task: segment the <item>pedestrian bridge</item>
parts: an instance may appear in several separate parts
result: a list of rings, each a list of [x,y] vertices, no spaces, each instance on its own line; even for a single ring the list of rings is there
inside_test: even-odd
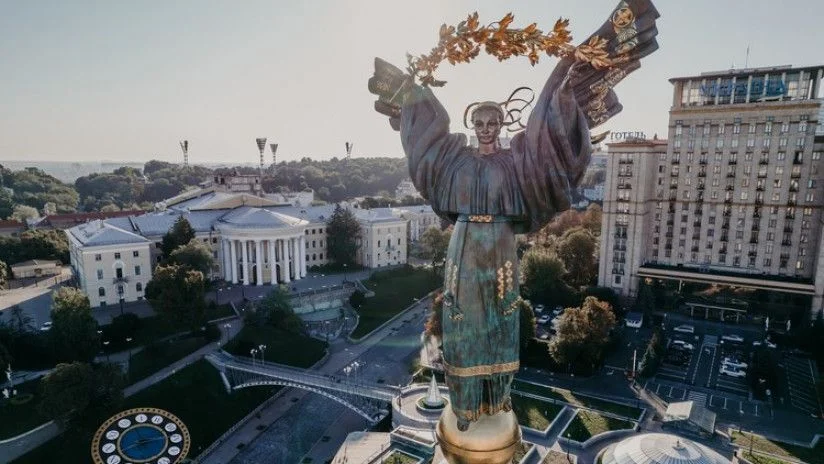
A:
[[[355,378],[325,374],[318,372],[250,358],[235,356],[221,351],[207,354],[205,359],[218,369],[228,392],[256,386],[281,386],[298,388],[322,395],[351,409],[372,423],[380,421],[388,412],[387,406],[401,391],[400,387],[390,386]]]

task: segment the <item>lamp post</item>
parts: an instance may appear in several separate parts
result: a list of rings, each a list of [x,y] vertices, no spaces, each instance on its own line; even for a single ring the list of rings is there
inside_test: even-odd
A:
[[[258,351],[258,350],[254,348],[250,350],[250,353],[252,357],[252,361],[254,365],[255,362],[255,357]]]
[[[343,282],[346,283],[347,281],[347,269],[348,265],[345,263],[343,264],[344,274],[344,278]]]
[[[261,363],[265,362],[265,356],[264,358],[265,351],[267,347],[265,344],[260,344],[258,347],[259,352],[260,350],[260,355]]]
[[[109,353],[107,349],[108,346],[110,342],[108,341],[103,341],[104,349],[105,353],[106,351],[106,355],[107,363],[109,363],[110,362]]]
[[[131,369],[132,352],[131,351],[131,343],[133,339],[131,337],[127,337],[125,340],[127,345],[128,355],[128,357],[127,378],[129,377],[129,373]]]
[[[568,463],[572,464],[571,463],[570,455],[569,452],[570,444],[569,442],[570,438],[570,434],[568,431],[565,435],[566,440],[567,438],[566,449],[566,455]]]
[[[124,298],[121,294],[119,301],[120,305],[120,314],[121,316],[124,315]]]
[[[229,339],[229,330],[230,330],[232,326],[230,323],[226,323],[222,326],[223,328],[226,336],[226,340],[225,343],[228,343]]]

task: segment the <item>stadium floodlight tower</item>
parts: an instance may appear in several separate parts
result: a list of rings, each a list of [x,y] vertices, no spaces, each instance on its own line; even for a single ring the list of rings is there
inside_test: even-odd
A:
[[[259,166],[259,182],[260,196],[262,197],[264,192],[263,191],[263,186],[262,188],[263,176],[264,152],[265,150],[267,138],[263,137],[264,138],[256,138],[257,147],[258,147],[260,155]]]

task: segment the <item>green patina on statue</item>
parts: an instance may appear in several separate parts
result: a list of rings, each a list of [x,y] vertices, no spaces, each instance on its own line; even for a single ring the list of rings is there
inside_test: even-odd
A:
[[[499,145],[501,128],[512,122],[499,103],[485,102],[471,107],[470,121],[478,140],[477,149],[468,145],[466,135],[449,133],[449,116],[430,89],[416,85],[410,76],[376,58],[376,71],[368,87],[380,97],[375,109],[389,116],[392,126],[399,130],[414,184],[439,215],[455,224],[444,269],[443,354],[446,382],[460,431],[482,416],[511,410],[510,385],[519,367],[519,319],[520,301],[516,234],[538,230],[560,212],[570,208],[570,196],[589,163],[592,149],[591,130],[622,110],[612,87],[630,72],[640,67],[639,60],[657,49],[655,21],[659,14],[648,0],[631,0],[620,3],[607,22],[594,34],[607,40],[609,54],[618,58],[611,67],[598,68],[571,55],[560,60],[544,86],[523,130],[512,137],[509,149]]]

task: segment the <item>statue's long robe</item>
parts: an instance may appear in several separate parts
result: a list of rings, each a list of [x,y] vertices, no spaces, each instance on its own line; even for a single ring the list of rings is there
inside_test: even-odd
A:
[[[476,420],[481,413],[493,414],[509,406],[509,387],[514,373],[518,371],[519,325],[520,304],[515,234],[539,228],[558,212],[569,208],[571,191],[580,179],[590,160],[591,149],[588,125],[571,89],[559,88],[561,77],[549,80],[533,111],[526,129],[511,140],[511,148],[484,157],[468,146],[465,135],[449,133],[449,119],[443,107],[429,89],[417,89],[413,102],[402,107],[401,134],[413,182],[437,213],[455,223],[444,272],[443,356],[452,407],[458,416],[468,421]]]
[[[515,234],[539,229],[557,213],[570,208],[570,196],[589,163],[592,149],[589,128],[599,125],[620,111],[621,107],[612,87],[625,76],[640,66],[639,59],[657,49],[655,23],[658,13],[648,0],[621,1],[609,19],[595,34],[607,40],[610,56],[620,55],[626,59],[613,68],[597,69],[586,64],[565,84],[564,79],[573,62],[571,58],[561,60],[546,83],[530,115],[526,129],[513,137],[510,148],[483,157],[468,145],[465,134],[449,134],[449,117],[430,89],[416,87],[401,109],[400,132],[413,183],[440,216],[455,223],[444,272],[443,359],[452,408],[461,421],[474,421],[482,414],[493,414],[510,407],[510,384],[519,367],[519,320],[520,304]]]

